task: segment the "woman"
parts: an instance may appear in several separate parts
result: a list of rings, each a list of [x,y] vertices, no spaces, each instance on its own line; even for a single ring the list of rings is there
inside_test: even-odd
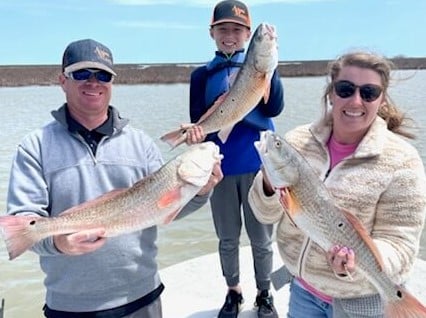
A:
[[[416,149],[401,137],[413,138],[412,134],[402,128],[405,118],[387,95],[392,67],[391,62],[381,56],[364,52],[355,52],[344,55],[329,65],[329,81],[323,97],[324,115],[316,122],[298,127],[286,134],[286,139],[305,157],[329,190],[337,205],[355,214],[370,234],[382,255],[388,273],[396,283],[403,284],[407,278],[418,252],[421,233],[424,225],[426,201],[426,179],[422,161]],[[279,223],[277,230],[277,240],[281,255],[289,271],[294,277],[291,283],[288,318],[323,317],[384,317],[383,304],[378,292],[356,268],[356,256],[350,246],[335,246],[329,251],[324,251],[294,226],[285,214],[276,194],[263,173],[259,172],[249,193],[249,201],[256,216],[263,223]]]

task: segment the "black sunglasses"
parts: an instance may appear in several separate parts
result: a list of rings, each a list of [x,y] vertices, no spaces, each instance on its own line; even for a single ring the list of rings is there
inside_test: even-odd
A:
[[[110,73],[104,70],[103,70],[81,69],[80,70],[72,71],[74,72],[64,73],[64,75],[68,78],[70,78],[76,81],[86,81],[90,79],[92,75],[98,80],[98,81],[107,83],[112,81],[113,75]]]
[[[383,90],[381,86],[373,84],[366,84],[358,86],[351,82],[346,80],[342,80],[334,83],[334,88],[335,92],[339,97],[344,98],[349,98],[355,94],[357,88],[359,88],[359,92],[362,99],[366,102],[372,102],[376,100],[381,94]]]

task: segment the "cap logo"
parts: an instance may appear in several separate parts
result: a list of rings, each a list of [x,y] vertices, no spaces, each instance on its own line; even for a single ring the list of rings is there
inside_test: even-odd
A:
[[[234,15],[243,19],[247,19],[246,13],[244,9],[237,7],[239,6],[234,5],[232,9],[232,10],[234,13]]]
[[[100,59],[104,60],[110,64],[112,64],[112,60],[110,55],[109,53],[98,46],[97,46],[95,50],[95,52],[98,56]]]

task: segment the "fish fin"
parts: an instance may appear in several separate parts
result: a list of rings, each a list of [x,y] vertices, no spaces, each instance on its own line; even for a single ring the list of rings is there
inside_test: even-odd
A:
[[[175,219],[182,209],[181,208],[177,210],[167,216],[164,221],[163,224],[166,225],[170,223]]]
[[[124,189],[115,189],[108,192],[96,198],[82,203],[76,206],[70,208],[60,213],[61,215],[73,213],[76,213],[77,211],[90,209],[100,204],[102,204],[107,201],[115,199],[116,197],[127,190],[127,188],[122,188]]]
[[[14,216],[11,215],[7,216],[0,216],[0,227],[2,230],[2,235],[5,241],[9,256],[9,259],[12,260],[20,255],[33,246],[38,240],[36,233],[32,231],[30,227],[42,218],[37,216]]]
[[[375,258],[380,270],[383,271],[384,269],[384,263],[382,259],[381,255],[376,245],[373,240],[364,226],[355,215],[354,215],[348,211],[344,210],[342,210],[343,213],[347,219],[349,221],[360,236],[364,242],[370,250]]]
[[[289,188],[285,188],[286,190],[284,191],[286,191],[289,210],[293,212],[291,213],[295,215],[298,213],[302,210],[301,207],[300,203],[296,196],[295,195]]]
[[[229,85],[231,88],[234,84],[237,78],[240,71],[240,69],[232,73],[229,77]]]
[[[302,211],[301,206],[299,201],[292,191],[287,187],[282,189],[280,197],[280,201],[281,205],[285,208],[286,213],[294,224],[296,224],[294,221],[294,217]]]
[[[264,101],[264,103],[267,103],[269,101],[271,85],[270,79],[267,78],[265,79],[270,81],[266,84],[266,87],[264,91],[263,97]]]
[[[228,91],[218,97],[211,107],[209,107],[207,111],[203,114],[197,122],[196,124],[198,125],[200,124],[208,118],[211,114],[215,112],[218,107],[223,103],[229,93],[229,91]]]
[[[184,143],[187,137],[186,132],[187,128],[181,128],[167,133],[160,137],[160,140],[169,144],[172,148],[173,149],[183,143]]]
[[[201,124],[204,121],[213,113],[215,112],[218,107],[222,104],[229,92],[225,92],[224,94],[220,95],[209,109],[203,114],[199,120],[198,119],[197,125]],[[230,127],[221,129],[218,134],[218,138],[220,139],[222,143],[226,142],[233,128],[233,126]]]
[[[398,300],[389,302],[385,304],[385,317],[390,318],[404,318],[408,317],[419,318],[426,318],[426,307],[417,299],[412,295],[408,291],[401,287],[397,287],[396,289]]]
[[[175,188],[162,195],[157,202],[157,206],[159,209],[163,209],[168,207],[179,200],[180,200],[181,196],[181,193],[180,188]]]
[[[227,127],[220,130],[218,134],[218,138],[220,139],[223,144],[226,143],[227,140],[234,126],[230,126],[232,127]]]
[[[268,102],[270,97],[271,83],[272,78],[273,74],[273,72],[269,72],[271,73],[266,73],[263,80],[264,81],[263,86],[265,87],[263,95],[264,104]]]

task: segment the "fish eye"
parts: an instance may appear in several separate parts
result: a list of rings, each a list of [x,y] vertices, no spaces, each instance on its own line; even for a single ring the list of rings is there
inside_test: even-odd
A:
[[[280,140],[275,140],[275,146],[276,148],[280,148],[282,144]]]

